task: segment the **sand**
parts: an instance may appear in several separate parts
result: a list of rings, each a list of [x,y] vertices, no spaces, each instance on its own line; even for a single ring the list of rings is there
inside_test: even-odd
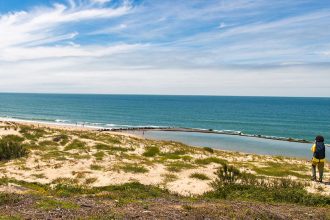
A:
[[[208,191],[212,190],[210,184],[216,177],[214,173],[218,169],[220,165],[215,163],[184,169],[178,172],[169,172],[165,164],[178,161],[169,159],[166,163],[148,159],[142,159],[142,155],[148,145],[161,142],[148,141],[143,138],[132,134],[112,132],[108,131],[104,132],[100,132],[95,128],[78,126],[28,122],[30,121],[4,120],[0,121],[0,136],[11,135],[21,135],[18,129],[14,128],[21,125],[32,126],[36,128],[40,128],[54,132],[38,140],[51,140],[51,137],[61,131],[76,132],[91,132],[91,134],[104,134],[121,138],[123,143],[121,147],[131,149],[125,153],[107,153],[102,160],[98,160],[94,155],[99,152],[93,146],[102,142],[97,140],[83,139],[88,147],[89,151],[82,151],[74,149],[69,151],[65,151],[63,146],[58,146],[56,151],[65,154],[65,159],[60,159],[56,156],[45,159],[45,154],[50,149],[40,150],[32,150],[27,158],[12,160],[7,162],[3,162],[0,167],[0,178],[4,177],[31,182],[36,182],[44,184],[52,184],[62,181],[72,181],[76,184],[83,184],[92,187],[96,187],[120,184],[135,181],[148,185],[153,185],[165,188],[174,193],[187,196],[192,195],[200,195]],[[253,162],[254,166],[263,167],[258,158],[262,158],[262,161],[275,162],[281,162],[277,159],[269,156],[258,156],[250,154],[236,153],[222,151],[212,154],[198,149],[186,154],[193,160],[207,158],[211,156],[226,159],[231,163],[235,163],[248,164]],[[306,189],[310,192],[330,195],[330,185],[326,185],[318,183],[314,183]],[[147,170],[147,172],[141,173],[128,172],[118,168],[124,164],[133,164],[133,166],[143,165]],[[1,186],[0,191],[24,191],[18,186]],[[281,161],[308,166],[308,162],[294,159],[282,159]],[[210,180],[202,180],[189,177],[194,173],[201,173],[207,176]],[[163,152],[171,151],[172,146],[167,146],[168,143],[161,146]],[[240,170],[248,172],[255,173],[254,171],[247,167],[242,166]],[[93,165],[99,166],[99,169],[92,169]],[[324,180],[330,178],[327,173]],[[71,139],[80,138],[72,135]],[[169,175],[175,178],[168,180]],[[82,157],[77,160],[77,156]],[[297,178],[293,176],[290,178]]]

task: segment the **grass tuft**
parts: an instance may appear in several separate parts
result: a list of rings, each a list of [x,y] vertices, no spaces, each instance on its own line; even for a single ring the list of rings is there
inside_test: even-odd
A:
[[[208,152],[213,154],[214,153],[214,149],[213,149],[209,147],[204,147],[203,149]]]
[[[208,192],[203,196],[207,197],[224,199],[251,200],[263,202],[297,203],[299,204],[316,206],[319,205],[330,205],[330,197],[326,196],[316,195],[308,193],[305,189],[306,184],[288,179],[277,179],[267,178],[267,179],[256,176],[252,174],[241,172],[237,169],[235,167],[225,164],[216,171],[217,178],[211,184],[214,190],[213,192]]]
[[[190,169],[195,167],[195,166],[191,164],[178,161],[178,162],[169,163],[167,166],[167,170],[171,172],[180,172],[185,169]]]
[[[195,162],[196,164],[203,165],[207,165],[212,163],[223,164],[227,163],[227,161],[226,160],[215,157],[207,157],[209,158],[200,159],[196,159]]]
[[[79,140],[76,139],[74,140],[69,144],[66,146],[64,150],[67,151],[75,149],[80,150],[86,150],[86,146],[85,142],[83,142]]]
[[[4,141],[2,138],[0,141],[0,160],[7,160],[14,159],[26,156],[28,155],[28,151],[21,143],[13,141],[8,141],[5,137]]]
[[[148,169],[141,165],[137,164],[125,164],[120,166],[119,165],[119,169],[123,170],[124,172],[137,173],[145,173],[149,171]]]
[[[160,152],[160,151],[159,147],[153,146],[149,147],[148,146],[143,154],[143,156],[148,157],[153,157],[161,153]]]
[[[201,180],[210,180],[210,179],[207,175],[200,173],[193,173],[188,177]]]
[[[63,201],[52,199],[44,199],[42,200],[37,202],[36,207],[48,211],[56,209],[68,209],[70,210],[79,208],[80,207],[76,204],[68,201]]]

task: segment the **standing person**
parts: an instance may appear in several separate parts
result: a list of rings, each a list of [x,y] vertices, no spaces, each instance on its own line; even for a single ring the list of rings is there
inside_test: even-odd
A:
[[[324,166],[325,158],[325,149],[324,140],[323,136],[318,136],[315,138],[315,142],[311,149],[313,153],[312,166],[312,180],[315,181],[316,181],[316,166],[317,166],[319,173],[319,182],[322,182]]]

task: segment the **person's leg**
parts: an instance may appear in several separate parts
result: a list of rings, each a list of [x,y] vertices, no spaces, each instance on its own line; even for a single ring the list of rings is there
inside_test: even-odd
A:
[[[322,182],[323,178],[324,164],[324,162],[319,162],[321,163],[318,163],[319,179],[319,181]]]
[[[312,179],[313,181],[316,180],[316,166],[315,162],[312,162]]]

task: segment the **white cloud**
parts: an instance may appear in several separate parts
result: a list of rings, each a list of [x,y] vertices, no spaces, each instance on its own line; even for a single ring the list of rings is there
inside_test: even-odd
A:
[[[112,0],[92,0],[90,1],[96,3],[100,4],[104,4],[109,2]]]
[[[144,93],[175,94],[252,95],[270,95],[329,96],[328,84],[330,80],[329,65],[316,65],[320,63],[329,63],[329,47],[324,45],[324,41],[329,39],[329,32],[324,31],[324,27],[329,25],[330,13],[327,9],[277,18],[272,20],[268,19],[268,10],[272,9],[294,8],[294,1],[280,1],[272,2],[260,0],[255,1],[243,0],[177,1],[174,8],[172,1],[146,1],[136,7],[125,0],[111,4],[106,0],[67,0],[67,4],[57,4],[47,7],[37,7],[27,11],[11,12],[0,15],[0,91],[39,92]]]
[[[108,18],[118,17],[128,13],[131,7],[126,3],[119,7],[113,8],[94,7],[94,6],[86,3],[76,4],[76,1],[70,0],[68,6],[61,4],[55,4],[51,7],[41,7],[28,11],[12,12],[0,16],[0,51],[0,60],[11,61],[16,61],[22,59],[35,59],[55,57],[82,56],[98,56],[112,54],[117,51],[122,52],[136,47],[136,45],[126,45],[123,43],[118,45],[110,46],[105,45],[104,48],[97,46],[88,46],[85,48],[78,48],[69,44],[66,46],[60,45],[64,41],[71,41],[78,36],[78,32],[69,30],[69,33],[65,33],[64,25],[72,23],[79,23],[88,20],[88,21]]]

